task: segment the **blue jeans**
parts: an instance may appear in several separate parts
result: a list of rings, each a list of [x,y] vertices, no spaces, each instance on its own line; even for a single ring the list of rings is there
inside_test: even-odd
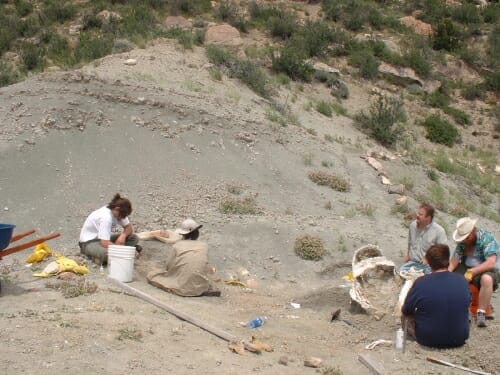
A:
[[[411,260],[401,266],[399,270],[399,272],[409,272],[412,267],[416,270],[418,271],[423,270],[424,274],[428,274],[432,272],[428,264],[422,264],[421,262],[413,260]]]

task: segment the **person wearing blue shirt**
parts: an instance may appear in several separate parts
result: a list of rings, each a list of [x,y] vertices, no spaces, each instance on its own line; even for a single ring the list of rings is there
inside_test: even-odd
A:
[[[471,295],[468,284],[464,277],[448,270],[450,255],[449,245],[438,244],[430,247],[425,256],[432,272],[416,279],[406,298],[402,309],[403,319],[407,320],[408,333],[416,338],[418,344],[436,348],[449,348],[462,346],[469,337],[469,306],[471,299]]]

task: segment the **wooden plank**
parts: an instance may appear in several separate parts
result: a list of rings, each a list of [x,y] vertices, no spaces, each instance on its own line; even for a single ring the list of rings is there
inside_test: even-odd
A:
[[[363,354],[359,354],[358,358],[360,362],[364,364],[371,372],[372,373],[376,375],[381,375],[385,374],[385,370],[383,366],[379,363],[375,361],[368,356]]]
[[[141,291],[115,279],[108,276],[107,280],[118,286],[132,295],[142,299],[172,314],[180,319],[188,322],[220,338],[229,342],[240,342],[237,337],[216,327],[210,325],[183,312],[168,305]],[[260,352],[260,349],[251,343],[243,341],[244,348],[252,352]]]
[[[58,237],[61,235],[58,233],[54,233],[47,236],[41,237],[26,243],[22,244],[0,251],[0,258],[7,255],[26,249],[37,245],[47,241],[54,238]]]

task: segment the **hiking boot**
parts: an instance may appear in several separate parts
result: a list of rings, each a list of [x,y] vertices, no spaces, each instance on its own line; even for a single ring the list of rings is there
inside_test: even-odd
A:
[[[221,295],[221,291],[219,290],[211,290],[203,292],[201,296],[216,297],[220,297]]]
[[[480,327],[486,327],[486,320],[485,313],[483,312],[478,312],[477,315],[477,326]]]

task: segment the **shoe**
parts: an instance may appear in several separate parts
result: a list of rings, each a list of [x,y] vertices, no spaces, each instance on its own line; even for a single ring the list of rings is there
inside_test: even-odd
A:
[[[486,327],[486,320],[485,313],[483,312],[478,312],[477,315],[477,326],[480,327]]]
[[[141,253],[143,249],[141,245],[136,245],[135,247],[137,252],[140,253]]]

